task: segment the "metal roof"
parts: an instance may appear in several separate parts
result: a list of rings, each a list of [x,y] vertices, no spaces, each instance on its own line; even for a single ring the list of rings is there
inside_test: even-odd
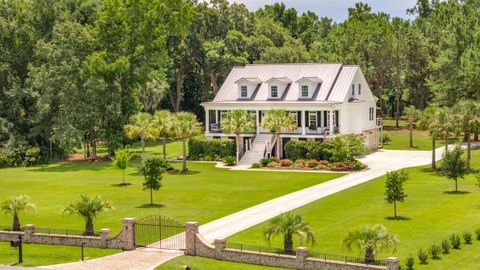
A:
[[[290,82],[295,82],[304,78],[310,78],[313,82],[318,83],[320,87],[315,98],[309,101],[324,103],[339,102],[343,102],[347,94],[356,71],[358,70],[358,66],[342,66],[342,64],[252,64],[244,66],[233,67],[213,101],[225,103],[238,102],[238,85],[236,84],[240,79],[253,78],[266,83],[259,83],[259,88],[254,98],[247,102],[251,103],[256,102],[260,103],[264,102],[268,102],[268,86],[267,81],[272,79],[284,81],[286,83],[291,83],[285,97],[276,102],[298,102],[299,84]]]

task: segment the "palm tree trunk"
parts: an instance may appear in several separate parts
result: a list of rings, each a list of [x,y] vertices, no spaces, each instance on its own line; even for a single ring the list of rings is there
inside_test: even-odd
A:
[[[122,170],[123,184],[125,184],[125,170]]]
[[[370,263],[374,262],[374,257],[373,250],[371,248],[367,248],[367,250],[365,252],[365,261],[366,263]]]
[[[412,121],[409,121],[409,128],[410,132],[409,137],[410,135],[410,146],[411,148],[415,147],[413,145],[413,125]]]
[[[166,160],[166,137],[164,137],[162,138],[163,144],[163,158],[165,162]]]
[[[458,183],[457,178],[454,178],[455,182],[455,192],[458,192]]]
[[[445,152],[448,151],[448,139],[449,138],[445,137]]]
[[[292,235],[286,234],[285,233],[284,240],[284,247],[285,253],[289,254],[293,254],[293,242]]]
[[[182,151],[183,151],[182,153],[183,157],[182,164],[183,162],[182,167],[182,171],[184,172],[188,171],[186,161],[186,138],[184,138],[186,137],[182,138],[182,143],[183,147]]]
[[[94,228],[93,221],[89,219],[86,221],[85,230],[85,234],[88,236],[94,236]]]
[[[145,151],[145,141],[143,137],[141,139],[141,144],[142,154],[142,158],[143,158]]]
[[[12,227],[13,231],[19,231],[21,230],[20,225],[21,227],[18,215],[15,213],[13,216],[13,222]]]
[[[280,137],[280,133],[277,133],[275,134],[276,138],[276,156],[279,160],[281,157],[281,152]]]
[[[436,169],[436,164],[435,149],[435,137],[432,136],[432,169],[436,170],[434,169]]]
[[[466,132],[465,134],[467,138],[467,169],[470,170],[471,156],[471,147],[470,132]]]
[[[236,158],[237,164],[240,160],[241,144],[241,139],[240,134],[237,133],[236,136],[236,150],[237,154]]]
[[[87,144],[89,144],[85,141],[82,141],[83,151],[83,159],[86,160],[87,158]]]

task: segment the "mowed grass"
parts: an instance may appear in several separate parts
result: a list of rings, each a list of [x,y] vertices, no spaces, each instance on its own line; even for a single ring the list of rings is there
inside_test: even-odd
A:
[[[383,133],[387,135],[391,138],[391,142],[383,144],[383,148],[389,150],[432,150],[432,145],[431,136],[429,135],[429,131],[423,130],[413,129],[413,148],[410,147],[408,123],[405,119],[400,119],[398,128],[397,129],[395,119],[383,119],[384,129]],[[440,147],[443,143],[443,141],[437,140],[437,147]]]
[[[227,269],[232,270],[279,270],[285,268],[277,268],[246,264],[222,261],[200,257],[180,256],[169,261],[156,268],[156,270],[184,270],[187,265],[196,270],[223,270]]]
[[[45,265],[81,261],[81,247],[47,245],[31,244],[23,244],[23,262],[20,266],[30,266]],[[18,262],[18,251],[16,248],[12,248],[8,242],[0,242],[0,265],[10,265]],[[122,252],[119,250],[111,249],[84,248],[84,259],[90,259]]]
[[[22,224],[32,223],[39,227],[83,229],[84,222],[81,218],[62,214],[62,209],[70,202],[78,201],[80,194],[99,195],[105,200],[110,201],[116,209],[101,214],[95,224],[95,229],[110,228],[114,236],[122,227],[121,219],[127,217],[141,218],[150,215],[162,215],[170,217],[181,223],[192,221],[205,223],[282,195],[287,194],[337,177],[343,174],[319,173],[269,172],[249,171],[234,171],[216,168],[214,163],[188,162],[189,174],[164,174],[161,190],[154,192],[155,207],[149,206],[149,192],[142,189],[143,176],[137,174],[138,156],[126,172],[126,181],[133,185],[127,186],[117,186],[123,180],[121,171],[111,167],[109,162],[92,163],[88,162],[69,162],[25,168],[0,169],[0,201],[17,194],[27,194],[36,206],[36,211],[22,214],[20,220]],[[16,261],[15,256],[10,255],[11,247],[0,246],[0,261]],[[37,265],[65,262],[61,257],[49,258],[51,253],[47,253],[43,261],[37,261]],[[11,217],[1,213],[0,224],[11,224]],[[180,167],[181,163],[174,163],[174,167]],[[52,247],[52,254],[55,250],[62,251]],[[160,152],[154,148],[156,153]]]
[[[404,263],[407,256],[412,254],[417,262],[416,254],[420,248],[427,249],[434,243],[440,244],[441,240],[448,238],[453,233],[461,234],[466,231],[473,233],[476,228],[480,228],[480,191],[474,174],[459,180],[459,188],[462,192],[458,194],[451,193],[454,188],[454,181],[449,179],[438,173],[429,171],[427,166],[406,169],[411,179],[405,184],[405,189],[408,195],[405,202],[398,204],[398,213],[404,220],[393,220],[389,219],[393,214],[393,206],[384,202],[385,182],[385,176],[330,196],[293,211],[302,215],[311,224],[319,241],[311,249],[322,252],[346,254],[359,256],[359,251],[350,251],[342,247],[342,241],[348,232],[359,229],[365,225],[382,224],[387,228],[390,233],[396,235],[400,241],[395,252],[384,252],[377,255],[378,259],[390,256],[398,256]],[[451,255],[441,255],[442,259],[438,260],[429,259],[429,264],[425,266],[416,265],[414,269],[459,269],[468,270],[478,269],[478,255],[480,251],[480,242],[475,240],[473,245],[462,245],[462,250],[453,250]],[[267,245],[262,233],[269,222],[265,222],[228,238],[231,242]],[[472,159],[474,168],[480,168],[480,150],[474,150]],[[271,242],[273,247],[283,247],[280,237]]]

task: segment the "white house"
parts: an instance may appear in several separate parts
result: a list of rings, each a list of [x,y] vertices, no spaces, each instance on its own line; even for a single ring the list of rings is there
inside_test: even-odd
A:
[[[230,110],[241,109],[249,111],[255,114],[256,122],[256,128],[254,132],[242,135],[244,139],[246,152],[258,152],[244,156],[252,156],[251,161],[256,162],[263,155],[270,151],[274,143],[272,134],[267,130],[261,128],[262,117],[273,109],[283,109],[294,115],[297,125],[297,130],[283,132],[281,136],[283,145],[287,140],[327,140],[338,134],[360,134],[364,136],[367,145],[373,149],[379,147],[380,141],[381,126],[377,125],[376,112],[376,100],[371,91],[359,66],[354,66],[338,64],[253,64],[233,68],[226,79],[213,101],[202,103],[206,113],[205,121],[206,125],[205,134],[207,138],[231,137],[233,134],[223,134],[221,126],[221,119]]]

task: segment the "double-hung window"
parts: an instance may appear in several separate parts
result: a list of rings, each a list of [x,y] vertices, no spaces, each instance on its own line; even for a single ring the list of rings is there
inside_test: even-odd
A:
[[[369,121],[373,121],[374,119],[374,109],[375,108],[371,107],[369,109]]]
[[[352,89],[351,93],[352,91],[352,96],[355,96],[355,86],[356,85],[352,84]]]
[[[358,95],[361,95],[361,84],[358,84]]]
[[[276,86],[271,86],[271,97],[274,98],[278,98],[278,87]]]
[[[317,112],[309,112],[309,128],[312,129],[316,129],[317,127]]]
[[[302,85],[301,88],[301,97],[304,98],[308,97],[309,95],[309,89],[308,85]]]
[[[241,86],[240,92],[240,96],[243,98],[245,98],[249,95],[248,94],[247,86]]]

